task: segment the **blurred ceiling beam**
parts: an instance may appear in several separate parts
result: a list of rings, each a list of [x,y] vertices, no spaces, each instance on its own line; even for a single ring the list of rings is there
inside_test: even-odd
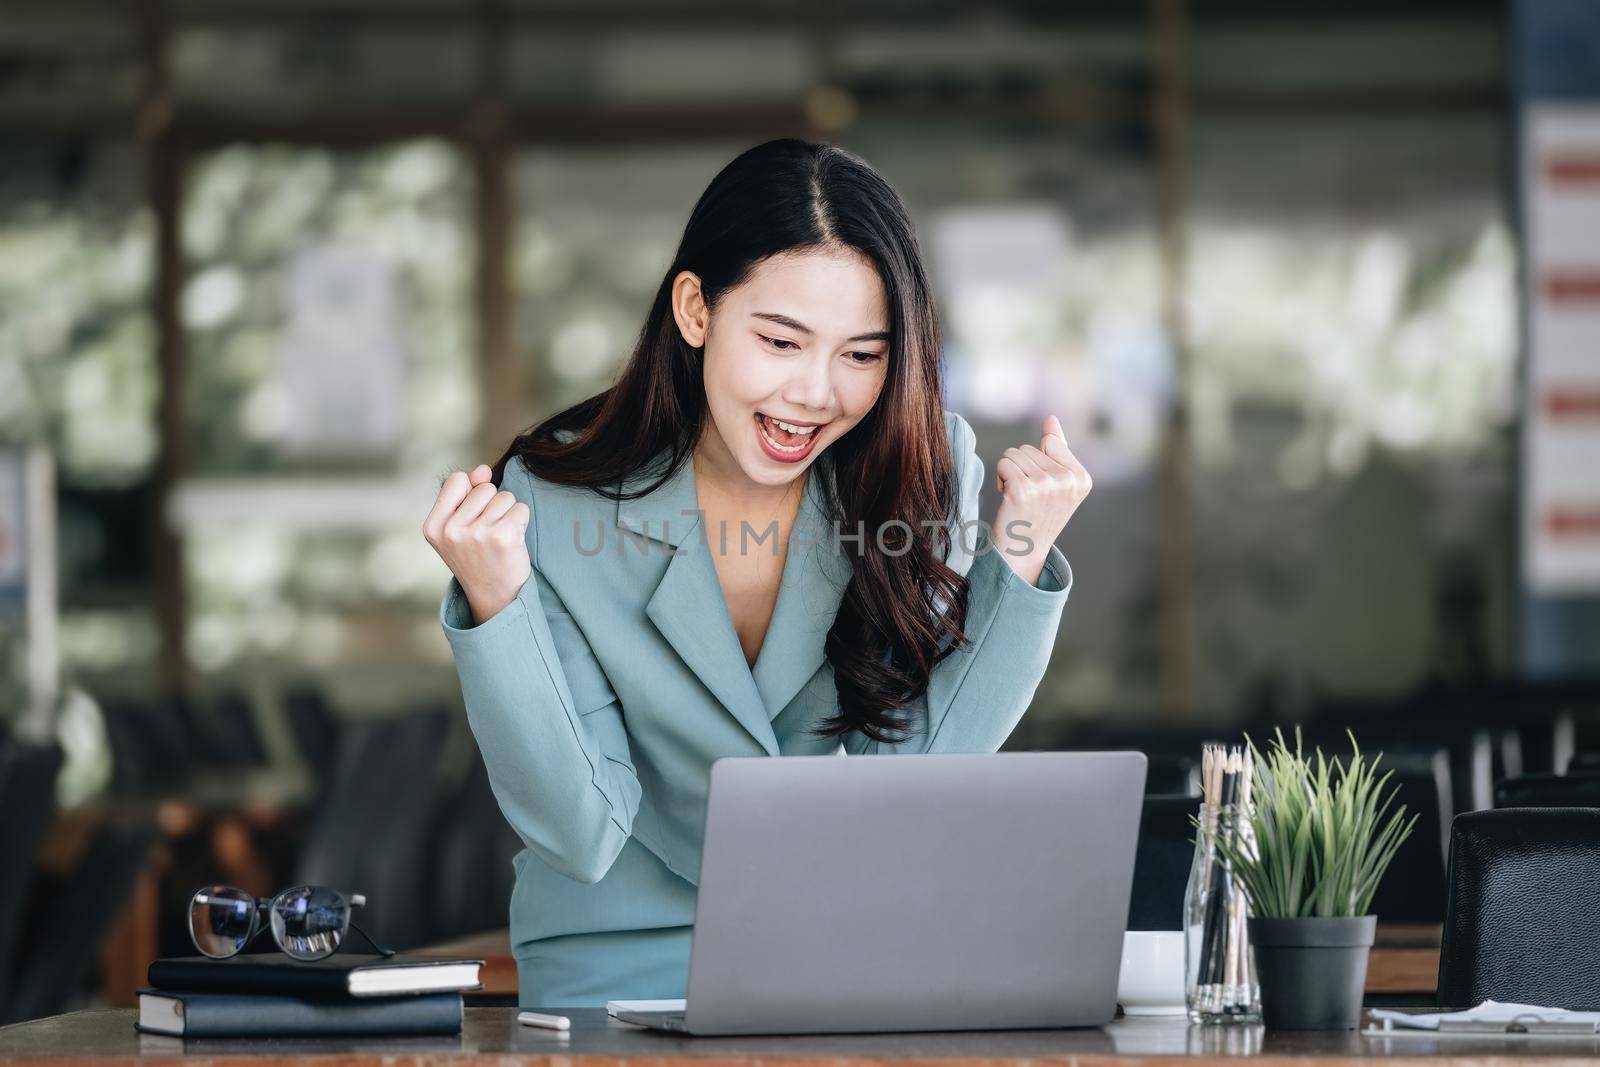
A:
[[[774,129],[795,129],[804,124],[804,112],[798,107],[704,107],[687,110],[682,108],[570,107],[507,109],[504,125],[508,139],[516,143],[573,144],[680,142],[746,135],[764,136]],[[175,132],[185,146],[197,149],[232,143],[266,142],[361,147],[407,139],[437,137],[469,143],[475,136],[474,111],[396,113],[377,110],[276,116],[254,116],[225,112],[182,112],[175,124]]]
[[[1509,109],[1509,89],[1504,83],[1495,82],[1475,85],[1370,87],[1329,89],[1192,89],[1191,94],[1192,113],[1197,116],[1230,118],[1335,117],[1367,117],[1502,113]]]
[[[0,138],[35,139],[42,136],[73,135],[95,137],[127,137],[135,127],[138,112],[132,107],[94,109],[68,108],[42,110],[35,107],[9,107],[0,105]]]
[[[1190,7],[1192,27],[1207,26],[1226,21],[1241,21],[1253,23],[1272,22],[1285,23],[1310,19],[1330,19],[1343,21],[1353,17],[1368,18],[1428,16],[1456,16],[1479,17],[1485,15],[1503,16],[1506,8],[1505,0],[1299,0],[1291,5],[1279,0],[1196,0]]]
[[[509,109],[510,136],[517,142],[580,144],[625,140],[643,143],[764,134],[775,129],[797,129],[807,121],[802,103],[749,106],[687,105],[658,108],[621,105],[522,106]],[[1342,89],[1193,90],[1192,113],[1198,118],[1267,119],[1311,117],[1408,118],[1430,115],[1491,115],[1505,112],[1508,92],[1502,83],[1458,86]],[[360,146],[416,137],[465,138],[469,109],[360,110],[266,115],[179,107],[173,121],[175,133],[187,144],[206,146],[229,142],[281,142]],[[1149,107],[1147,94],[1134,89],[1046,95],[1031,100],[877,99],[858,101],[859,113],[875,117],[977,120],[1028,120],[1058,123],[1145,122]],[[134,108],[25,108],[0,105],[0,137],[66,134],[116,137],[132,130],[137,113]]]
[[[173,29],[353,29],[376,26],[402,30],[461,30],[473,27],[478,16],[475,0],[453,0],[447,3],[408,3],[392,0],[173,0],[168,13]],[[502,17],[507,27],[602,32],[606,30],[801,29],[815,25],[819,14],[812,2],[779,4],[732,0],[714,3],[662,3],[655,0],[597,3],[570,0],[564,3],[508,3]],[[1127,0],[1016,0],[975,4],[969,0],[920,0],[914,5],[852,3],[838,6],[837,25],[841,30],[926,29],[962,30],[964,26],[993,26],[1003,21],[1030,27],[1122,27],[1136,31],[1147,25],[1147,9]],[[1505,0],[1300,0],[1290,7],[1277,0],[1183,0],[1196,30],[1235,26],[1296,28],[1438,17],[1462,22],[1505,21]],[[138,4],[122,0],[5,0],[6,19],[0,26],[0,38],[31,25],[68,28],[75,21],[124,22],[138,18]]]
[[[671,4],[644,0],[600,3],[570,0],[563,3],[513,3],[506,12],[513,23],[580,28],[613,29],[622,24],[677,27],[702,23],[764,27],[790,22],[804,24],[815,18],[809,2],[755,4],[746,0]],[[1144,6],[1124,0],[987,0],[918,0],[914,3],[854,3],[840,8],[841,22],[849,27],[922,25],[935,20],[972,21],[1010,18],[1036,24],[1145,26],[1148,17]],[[387,0],[176,0],[175,15],[185,23],[229,24],[282,22],[286,19],[380,19],[397,23],[423,24],[460,23],[473,18],[472,0],[449,3],[404,4]],[[1205,25],[1227,22],[1303,22],[1309,19],[1411,17],[1419,15],[1469,17],[1504,13],[1504,0],[1298,0],[1290,9],[1280,0],[1206,0],[1189,4],[1192,22]]]
[[[610,31],[622,26],[645,28],[685,28],[710,24],[728,28],[762,28],[809,25],[816,17],[810,3],[775,4],[733,0],[687,4],[631,0],[614,4],[569,0],[561,3],[509,3],[504,14],[510,25]],[[397,27],[466,27],[477,17],[473,0],[417,3],[400,0],[173,0],[170,14],[175,26],[229,27],[374,22]],[[866,28],[1005,20],[1056,26],[1110,25],[1136,28],[1144,25],[1149,14],[1143,5],[1122,0],[1013,0],[975,4],[967,0],[919,0],[915,3],[853,3],[839,8],[841,26]],[[1280,0],[1199,0],[1190,4],[1190,19],[1197,28],[1229,23],[1300,25],[1310,22],[1368,20],[1430,16],[1470,19],[1504,16],[1505,0],[1299,0],[1291,7]],[[125,0],[6,0],[7,19],[16,22],[29,18],[56,20],[70,16],[127,17],[131,5]]]
[[[1014,68],[1000,56],[978,71],[941,77],[938,63],[908,85],[902,72],[853,72],[838,57],[840,37],[853,29],[914,28],[959,37],[966,26],[1007,40],[1028,28],[1023,23],[1124,28],[1141,35],[1151,12],[1125,0],[1057,3],[1045,0],[976,5],[951,1],[780,4],[741,1],[684,5],[627,0],[618,3],[537,3],[504,0],[495,11],[496,35],[513,37],[514,30],[801,29],[818,45],[818,83],[836,91],[858,114],[913,119],[1020,120],[1055,124],[1147,121],[1153,73],[1137,61],[1133,66],[1080,75],[1063,89],[1056,73],[1025,64]],[[1503,72],[1421,84],[1396,76],[1390,85],[1191,86],[1191,107],[1198,118],[1271,119],[1493,114],[1506,108]],[[209,145],[223,126],[238,128],[244,141],[369,144],[413,135],[468,140],[475,106],[470,100],[407,107],[339,107],[266,111],[173,101],[185,139]],[[168,0],[165,18],[174,37],[189,28],[250,27],[315,31],[362,25],[482,33],[480,0]],[[655,111],[616,104],[566,106],[517,105],[513,94],[500,87],[511,117],[509,136],[519,142],[548,137],[558,143],[692,137],[707,125],[735,136],[774,129],[773,113],[805,111],[805,103],[767,104],[747,118],[728,118],[741,109],[689,103]],[[1271,33],[1309,30],[1335,20],[1347,28],[1399,20],[1415,25],[1421,15],[1455,16],[1454,22],[1481,25],[1504,22],[1503,4],[1491,0],[1318,0],[1287,11],[1272,0],[1192,0],[1184,5],[1193,27]],[[77,26],[133,29],[141,9],[127,0],[7,0],[0,41],[35,59],[43,32],[65,47]],[[112,95],[95,102],[65,102],[58,95],[0,101],[0,136],[123,134],[134,112]],[[776,128],[795,128],[782,114]]]
[[[737,0],[715,3],[673,4],[641,0],[612,3],[580,2],[511,4],[506,17],[515,25],[569,29],[682,28],[711,24],[721,28],[767,29],[776,26],[807,26],[817,18],[810,3],[766,4]],[[404,5],[380,0],[230,0],[225,4],[179,0],[178,16],[184,24],[221,26],[264,25],[287,22],[344,22],[377,19],[393,25],[419,26],[460,25],[474,17],[470,1],[453,4]],[[1109,24],[1140,26],[1144,18],[1138,7],[1121,0],[1068,4],[1051,2],[974,4],[965,0],[921,0],[913,6],[871,6],[857,3],[840,9],[844,25],[876,28],[924,24],[933,20],[963,22],[1009,18],[1060,25]]]
[[[817,17],[811,3],[766,4],[735,0],[714,3],[674,4],[646,0],[612,3],[595,3],[573,0],[563,3],[508,3],[504,15],[509,25],[573,29],[614,30],[621,26],[645,28],[740,27],[755,29],[811,25]],[[173,0],[171,14],[174,26],[235,27],[349,24],[364,21],[405,28],[468,27],[478,16],[474,0],[454,0],[450,3],[408,3],[386,0]],[[1071,25],[1106,24],[1136,27],[1144,22],[1141,9],[1122,0],[1064,4],[1047,1],[978,5],[962,0],[920,0],[913,6],[869,6],[856,3],[840,9],[847,25],[865,27],[924,25],[931,20],[966,22],[1007,18],[1038,24]],[[128,0],[7,0],[7,18],[56,20],[66,16],[127,17]]]

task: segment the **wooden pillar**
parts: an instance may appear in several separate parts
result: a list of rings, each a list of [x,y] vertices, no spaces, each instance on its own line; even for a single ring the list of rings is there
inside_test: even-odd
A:
[[[510,267],[514,213],[511,174],[513,158],[505,76],[510,27],[503,0],[478,0],[476,11],[478,85],[468,125],[468,137],[475,173],[475,219],[477,254],[475,280],[481,408],[478,462],[493,463],[515,435],[532,422],[526,403],[514,337],[514,307]]]
[[[1189,103],[1187,94],[1188,0],[1150,0],[1155,76],[1151,118],[1156,142],[1157,212],[1162,272],[1161,316],[1173,357],[1173,398],[1164,427],[1158,471],[1158,589],[1159,683],[1162,712],[1171,719],[1189,712],[1194,696],[1193,675],[1194,643],[1192,543],[1194,534],[1192,511],[1193,468],[1188,429],[1188,397],[1191,378],[1191,357],[1185,313],[1187,240],[1186,194],[1188,181],[1187,126]]]
[[[168,0],[143,0],[141,10],[144,83],[136,130],[144,149],[146,194],[155,221],[154,278],[151,296],[160,384],[158,407],[158,452],[153,477],[148,517],[155,610],[159,636],[158,684],[165,693],[176,694],[189,688],[190,670],[185,650],[186,610],[181,537],[166,522],[165,511],[174,487],[189,469],[184,406],[186,351],[179,310],[183,275],[180,226],[184,161],[173,131],[174,104],[170,78],[171,21]]]
[[[816,73],[814,82],[807,91],[802,110],[803,120],[799,135],[809,140],[836,143],[856,119],[857,103],[840,87],[840,42],[843,35],[842,14],[837,0],[814,0],[808,7],[808,37]]]

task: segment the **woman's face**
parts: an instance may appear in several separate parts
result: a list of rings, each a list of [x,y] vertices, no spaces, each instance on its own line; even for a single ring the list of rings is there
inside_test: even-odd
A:
[[[674,311],[686,342],[704,346],[704,381],[709,417],[700,444],[703,456],[726,477],[740,472],[757,485],[779,486],[798,478],[823,450],[857,424],[873,408],[885,382],[889,350],[887,300],[881,280],[872,264],[854,251],[810,250],[776,256],[757,265],[744,283],[726,293],[713,314],[707,314],[696,275],[683,271],[674,282]]]

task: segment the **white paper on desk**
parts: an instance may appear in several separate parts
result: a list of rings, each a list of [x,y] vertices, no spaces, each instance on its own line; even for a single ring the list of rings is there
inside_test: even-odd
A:
[[[615,1016],[618,1011],[686,1011],[686,999],[628,1000],[609,1000],[606,1006],[608,1015]]]
[[[1477,1006],[1467,1010],[1449,1013],[1423,1013],[1415,1014],[1386,1009],[1369,1009],[1370,1016],[1377,1020],[1390,1020],[1395,1026],[1413,1029],[1437,1030],[1442,1022],[1509,1022],[1514,1020],[1523,1021],[1576,1023],[1600,1023],[1600,1012],[1581,1012],[1558,1008],[1487,1000]]]

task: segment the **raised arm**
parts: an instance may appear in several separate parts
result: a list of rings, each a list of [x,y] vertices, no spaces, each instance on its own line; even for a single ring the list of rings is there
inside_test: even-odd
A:
[[[628,839],[640,799],[640,787],[631,758],[620,705],[579,628],[535,564],[531,482],[521,461],[507,463],[503,487],[496,492],[486,467],[449,476],[424,527],[424,534],[453,572],[440,607],[441,623],[453,650],[469,722],[502,813],[528,848],[554,869],[585,884],[601,880]]]
[[[1003,502],[995,520],[996,542],[976,520],[983,469],[971,428],[960,416],[951,416],[951,447],[959,465],[959,509],[963,527],[946,561],[968,578],[967,648],[952,653],[933,667],[926,693],[909,706],[911,734],[898,744],[879,743],[856,731],[845,736],[845,749],[850,753],[996,752],[1028,707],[1047,666],[1072,580],[1071,568],[1053,541],[1076,505],[1088,491],[1087,474],[1071,493],[1077,498],[1062,506],[1067,497],[1060,486],[1027,484],[1034,470],[1043,480],[1056,469],[1019,450],[1008,450],[1001,467]],[[1032,570],[1038,574],[1036,583],[1023,576]],[[1048,432],[1044,444],[1056,450]]]

